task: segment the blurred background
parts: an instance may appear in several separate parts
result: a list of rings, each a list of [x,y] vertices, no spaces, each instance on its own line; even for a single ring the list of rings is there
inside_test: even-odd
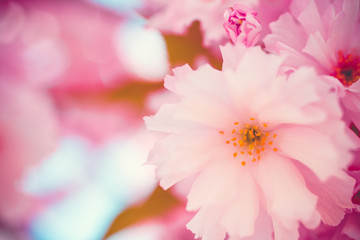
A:
[[[114,240],[133,239],[193,239],[193,235],[186,230],[184,225],[192,216],[183,210],[184,201],[180,189],[176,192],[166,192],[157,187],[152,166],[144,164],[155,137],[145,131],[142,116],[154,114],[163,102],[173,101],[172,97],[163,89],[163,78],[174,67],[188,63],[194,68],[206,60],[219,69],[220,61],[212,51],[203,47],[199,24],[195,22],[184,36],[164,34],[147,26],[147,17],[154,11],[145,0],[0,0],[0,234],[0,240],[79,240],[106,239]]]

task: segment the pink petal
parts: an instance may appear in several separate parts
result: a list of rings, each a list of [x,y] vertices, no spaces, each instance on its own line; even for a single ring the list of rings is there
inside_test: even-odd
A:
[[[281,15],[277,21],[271,23],[270,28],[273,33],[268,35],[263,39],[267,49],[277,52],[278,49],[275,44],[277,42],[282,42],[286,43],[288,47],[295,49],[299,52],[305,46],[306,40],[306,34],[303,28],[296,23],[294,19],[289,13],[284,13],[286,14]],[[286,31],[283,30],[286,29]]]
[[[297,225],[291,226],[290,228],[286,227],[279,221],[274,220],[273,222],[274,232],[274,238],[277,240],[296,240],[299,238],[299,234],[297,230]]]
[[[167,189],[177,182],[196,173],[202,168],[205,163],[211,159],[215,152],[219,152],[218,147],[223,142],[216,142],[219,138],[217,132],[207,131],[196,129],[193,131],[170,135],[161,139],[156,142],[154,147],[149,156],[149,163],[157,165],[156,173],[157,177],[161,179],[160,184],[163,188]]]
[[[273,230],[274,232],[272,220],[269,215],[264,211],[266,210],[261,207],[259,208],[259,213],[257,219],[255,223],[255,228],[254,232],[252,236],[248,237],[241,238],[241,240],[273,240]],[[238,238],[234,237],[236,238],[229,238],[229,240],[238,240]]]
[[[264,89],[270,84],[270,80],[275,78],[284,59],[283,57],[276,56],[274,55],[266,54],[258,47],[254,47],[252,48],[248,48],[244,54],[237,67],[237,68],[232,71],[224,69],[224,74],[228,85],[230,97],[234,107],[240,111],[246,109],[246,106],[249,102],[248,98],[258,96],[256,95],[252,94],[260,89]],[[260,72],[256,66],[261,67],[261,71]]]
[[[169,133],[182,131],[182,130],[192,126],[194,126],[194,124],[176,119],[175,120],[173,116],[176,110],[176,104],[163,104],[160,108],[158,112],[154,116],[144,117],[144,119],[147,129],[151,131],[167,132]]]
[[[250,236],[254,234],[255,223],[258,217],[259,207],[259,197],[257,191],[257,187],[250,173],[249,169],[243,169],[237,181],[238,189],[239,196],[226,206],[221,222],[226,229],[229,234],[233,236],[243,237]]]
[[[317,131],[311,128],[301,127],[293,127],[289,128],[283,128],[277,130],[278,137],[277,142],[282,153],[301,162],[307,166],[323,181],[339,171],[339,162],[340,156],[334,143],[330,140],[328,136]]]
[[[214,207],[205,207],[200,209],[197,213],[187,225],[187,228],[191,230],[192,232],[196,233],[195,238],[201,237],[202,240],[217,240],[224,239],[226,235],[226,231],[222,226],[218,224],[218,219],[221,217],[222,209]]]
[[[304,27],[304,29],[308,35],[319,31],[322,36],[326,36],[325,33],[326,33],[321,19],[320,14],[314,1],[315,0],[310,0],[303,12],[298,16],[298,19]]]
[[[295,123],[306,124],[323,122],[326,118],[326,112],[324,109],[311,104],[319,101],[320,97],[317,91],[315,81],[319,81],[319,78],[316,74],[313,69],[307,68],[301,68],[291,74],[286,82],[283,79],[283,86],[278,87],[280,89],[276,99],[272,101],[274,104],[267,104],[267,107],[260,112],[259,116],[262,121],[269,122],[273,124],[290,123]],[[268,89],[271,89],[271,85]]]
[[[346,220],[346,222],[342,232],[352,239],[358,239],[360,235],[360,213],[355,212],[351,214],[350,214]]]
[[[267,153],[259,163],[257,172],[255,174],[257,181],[265,196],[266,202],[266,207],[273,220],[281,222],[288,229],[297,229],[297,221],[300,220],[309,227],[314,227],[320,223],[320,217],[318,213],[314,211],[317,199],[317,197],[308,190],[301,174],[291,162],[290,160],[273,153]]]
[[[335,64],[336,62],[336,58],[335,51],[329,50],[324,38],[319,32],[315,32],[309,36],[308,42],[307,42],[305,47],[303,50],[303,52],[307,53],[311,56],[315,58],[323,67],[326,71],[328,73],[332,72],[332,68]]]
[[[203,206],[212,206],[210,205],[221,206],[226,205],[233,200],[236,196],[238,192],[239,187],[238,186],[240,171],[240,164],[234,159],[218,158],[213,161],[209,163],[205,166],[197,177],[192,186],[188,196],[187,210],[191,211],[196,210]],[[214,176],[218,176],[215,179]]]
[[[334,226],[338,225],[344,216],[344,210],[347,208],[352,208],[354,204],[350,201],[353,194],[353,190],[355,183],[354,179],[343,172],[339,172],[335,175],[330,178],[325,182],[321,182],[313,172],[309,169],[303,166],[296,164],[301,171],[306,181],[306,183],[311,192],[312,192],[318,196],[318,201],[316,207],[317,210],[320,214],[323,222],[329,225]]]

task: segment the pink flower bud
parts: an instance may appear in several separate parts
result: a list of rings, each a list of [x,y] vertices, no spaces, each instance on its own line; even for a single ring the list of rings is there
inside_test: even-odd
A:
[[[261,30],[261,26],[259,22],[256,17],[257,13],[252,9],[240,4],[235,4],[234,6],[225,10],[224,17],[225,21],[223,25],[228,35],[234,44],[240,42],[244,43],[247,47],[254,46],[258,42]]]

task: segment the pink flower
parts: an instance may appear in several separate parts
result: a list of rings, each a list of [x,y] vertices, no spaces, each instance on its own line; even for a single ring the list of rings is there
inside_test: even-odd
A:
[[[345,124],[341,120],[342,114],[335,94],[329,91],[329,87],[321,82],[313,70],[309,68],[301,68],[290,75],[278,74],[284,58],[273,55],[265,54],[259,47],[247,48],[241,45],[234,47],[228,45],[222,49],[224,62],[222,71],[218,71],[207,65],[195,71],[186,66],[173,69],[174,75],[165,77],[165,87],[176,95],[179,99],[177,103],[163,105],[155,116],[145,118],[147,128],[158,133],[159,138],[149,155],[149,163],[156,166],[156,173],[162,187],[166,189],[183,180],[193,177],[194,179],[188,194],[187,210],[198,212],[186,226],[203,239],[224,239],[227,232],[233,238],[252,236],[259,239],[272,239],[273,231],[276,239],[297,239],[299,222],[310,228],[316,227],[322,221],[335,225],[343,218],[345,209],[353,207],[351,200],[354,182],[343,170],[351,161],[351,151],[356,146],[347,133]]]
[[[275,22],[270,25],[273,34],[268,35],[264,40],[267,50],[274,52],[288,55],[285,65],[291,68],[296,68],[300,66],[306,65],[315,67],[318,73],[330,76],[326,81],[333,85],[338,91],[341,102],[345,110],[345,117],[351,120],[359,127],[360,125],[360,82],[358,81],[360,76],[360,25],[359,0],[341,0],[335,1],[331,4],[326,4],[322,1],[307,0],[309,1],[294,1],[291,7],[291,13],[285,13]]]
[[[102,87],[104,83],[113,84],[117,81],[116,77],[123,76],[127,72],[121,69],[112,40],[116,29],[121,24],[121,18],[85,2],[64,2],[36,0],[30,2],[18,0],[8,1],[2,3],[4,14],[0,18],[1,26],[0,48],[3,53],[0,59],[2,72],[24,82],[29,82],[36,86],[47,87],[57,86],[70,88],[83,87]]]
[[[144,86],[145,81],[158,81],[162,79],[161,72],[165,74],[167,67],[165,47],[158,42],[162,38],[153,31],[142,31],[133,27],[125,27],[124,17],[85,1],[58,1],[36,0],[31,1],[13,0],[4,0],[0,4],[0,75],[17,82],[29,84],[33,87],[50,93],[55,102],[61,125],[66,133],[71,132],[87,137],[98,143],[113,136],[131,132],[142,123],[141,119],[144,115],[140,98],[129,96],[129,89],[146,88],[151,84]],[[149,47],[139,42],[142,38],[152,44],[151,48],[162,57],[148,59],[140,58]],[[136,53],[133,46],[137,46]]]
[[[257,13],[253,10],[243,5],[239,4],[235,4],[234,6],[225,10],[224,16],[225,20],[224,27],[226,31],[233,43],[242,42],[248,47],[255,45],[258,41],[260,36],[261,26],[259,22],[256,18]]]

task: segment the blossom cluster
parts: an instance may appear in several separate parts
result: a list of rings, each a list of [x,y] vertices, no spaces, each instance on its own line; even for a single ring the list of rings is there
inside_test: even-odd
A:
[[[188,240],[196,238],[207,240],[239,239],[274,240],[360,239],[360,5],[359,0],[137,0],[131,1],[85,0],[62,1],[52,0],[0,0],[0,239],[64,239],[75,240],[100,239],[117,240],[121,239]]]
[[[164,102],[156,114],[144,118],[148,130],[155,133],[158,138],[149,154],[148,163],[155,166],[156,175],[165,190],[173,186],[180,188],[187,199],[186,210],[195,213],[186,226],[198,238],[209,240],[236,239],[360,239],[359,212],[359,176],[360,80],[360,11],[359,0],[257,0],[163,1],[148,0],[141,11],[149,17],[149,27],[155,28],[166,34],[185,35],[189,26],[195,21],[199,22],[204,47],[221,56],[222,63],[220,68],[214,67],[206,59],[191,67],[187,64],[175,68],[165,77],[164,86],[173,96],[172,101]]]

